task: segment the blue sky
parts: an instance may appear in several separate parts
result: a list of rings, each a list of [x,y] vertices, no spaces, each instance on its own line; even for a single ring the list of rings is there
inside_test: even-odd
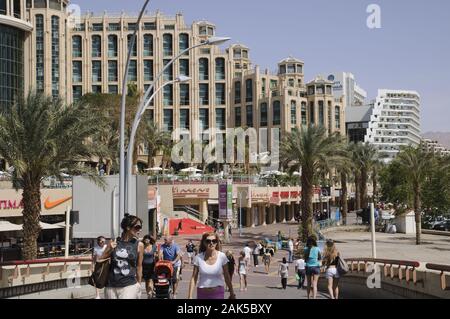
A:
[[[346,71],[354,73],[359,84],[368,92],[369,98],[375,98],[378,88],[417,90],[422,96],[422,131],[450,131],[450,1],[446,0],[313,0],[279,0],[275,1],[259,0],[154,0],[149,3],[149,11],[153,12],[159,10],[166,15],[174,15],[179,12],[183,14],[187,23],[205,19],[217,24],[217,35],[232,37],[232,42],[246,44],[250,49],[250,55],[253,63],[264,69],[275,70],[278,61],[290,55],[302,59],[305,63],[305,77],[308,81],[318,74],[326,75],[335,71]],[[123,11],[137,13],[143,4],[142,0],[74,0],[71,2],[80,5],[82,11],[93,11],[100,14],[105,10],[116,13]],[[369,29],[365,23],[369,15],[366,11],[368,5],[373,3],[381,6],[381,29]]]

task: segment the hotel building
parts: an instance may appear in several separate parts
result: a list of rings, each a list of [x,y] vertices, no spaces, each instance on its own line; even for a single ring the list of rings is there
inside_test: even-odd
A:
[[[380,155],[385,162],[391,162],[399,152],[402,146],[419,146],[421,142],[420,111],[420,96],[416,91],[396,90],[379,90],[378,95],[373,106],[373,110],[365,138],[365,142],[368,142],[376,147]]]

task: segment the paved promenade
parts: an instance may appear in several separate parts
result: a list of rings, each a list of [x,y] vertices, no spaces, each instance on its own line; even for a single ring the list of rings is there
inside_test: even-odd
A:
[[[423,245],[415,246],[415,235],[376,233],[378,258],[411,260],[425,263],[428,262],[446,264],[450,264],[450,237],[444,237],[432,235],[423,235]],[[235,274],[233,278],[233,283],[238,299],[306,299],[306,290],[297,290],[293,264],[289,268],[288,290],[281,290],[281,281],[277,272],[279,264],[282,258],[287,256],[287,251],[279,249],[272,260],[269,274],[265,273],[262,264],[257,268],[252,266],[248,278],[248,292],[239,292],[239,277]],[[275,239],[279,229],[285,236],[290,235],[296,239],[299,224],[293,223],[285,223],[244,229],[241,237],[236,229],[230,243],[223,246],[223,251],[232,250],[237,261],[238,255],[248,241],[259,240],[266,238]],[[371,236],[369,232],[351,232],[341,231],[326,232],[326,237],[334,239],[344,257],[371,257]],[[178,299],[187,299],[189,282],[192,274],[192,266],[186,265],[183,271],[178,295]],[[63,291],[54,291],[26,296],[28,298],[67,298],[67,290]],[[94,289],[90,287],[73,290],[72,298],[94,298]],[[183,249],[189,239],[193,239],[197,245],[201,236],[181,236],[174,239]],[[351,292],[342,291],[342,298],[352,298]],[[327,298],[326,292],[319,292],[319,299]]]

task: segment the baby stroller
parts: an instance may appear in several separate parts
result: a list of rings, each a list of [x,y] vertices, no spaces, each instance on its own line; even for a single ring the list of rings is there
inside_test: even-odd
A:
[[[158,261],[155,266],[154,277],[153,281],[154,283],[154,299],[171,299],[172,289],[173,266],[170,261]]]

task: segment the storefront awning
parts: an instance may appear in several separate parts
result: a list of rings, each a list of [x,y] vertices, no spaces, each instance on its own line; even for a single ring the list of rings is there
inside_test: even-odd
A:
[[[0,232],[21,231],[19,230],[22,230],[22,225],[19,225],[11,223],[7,221],[0,221]]]

